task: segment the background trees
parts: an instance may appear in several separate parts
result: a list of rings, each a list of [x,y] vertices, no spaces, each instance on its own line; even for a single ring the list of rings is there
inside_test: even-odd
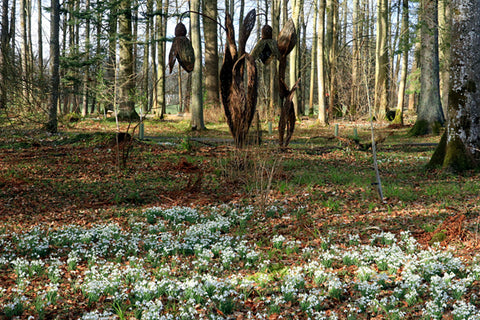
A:
[[[309,108],[321,125],[326,125],[329,119],[340,117],[354,120],[368,116],[372,108],[377,120],[383,120],[387,111],[395,105],[400,114],[409,104],[419,110],[417,123],[427,122],[427,133],[445,122],[441,107],[446,104],[449,74],[449,18],[451,13],[449,0],[423,0],[419,2],[396,0],[341,0],[245,1],[240,2],[207,0],[190,3],[209,18],[200,18],[197,25],[204,28],[204,35],[197,39],[196,15],[191,15],[192,37],[197,46],[197,56],[205,59],[192,79],[176,68],[170,75],[165,72],[165,55],[171,44],[174,26],[180,14],[188,10],[189,3],[176,1],[130,0],[112,1],[70,0],[63,3],[60,9],[59,36],[60,51],[58,112],[60,117],[73,113],[104,115],[106,111],[118,108],[120,118],[137,119],[140,112],[153,114],[160,118],[167,112],[183,111],[183,105],[193,113],[193,128],[203,128],[203,102],[218,108],[218,65],[223,55],[224,34],[218,30],[226,9],[240,22],[242,12],[255,8],[263,15],[256,18],[258,34],[263,20],[272,26],[273,39],[292,16],[299,34],[298,43],[290,57],[287,71],[291,86],[297,77],[303,78],[294,99],[297,120],[304,115],[305,92],[309,92]],[[50,108],[46,93],[52,91],[51,83],[44,81],[53,77],[53,56],[43,49],[51,30],[42,22],[52,4],[22,0],[3,0],[1,16],[0,105],[11,117],[31,114],[46,124]],[[279,114],[278,87],[275,61],[268,66],[259,66],[260,121],[271,121]],[[421,45],[417,59],[409,48],[417,43]],[[250,51],[256,42],[252,38],[246,45]],[[34,24],[40,25],[38,32],[31,32]],[[413,93],[416,89],[419,94],[418,104]],[[417,69],[408,66],[408,58]],[[205,50],[200,49],[201,42],[205,42]],[[371,95],[373,104],[368,103]]]

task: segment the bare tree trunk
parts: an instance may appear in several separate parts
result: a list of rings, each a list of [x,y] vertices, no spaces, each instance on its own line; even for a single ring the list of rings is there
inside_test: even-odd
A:
[[[402,52],[401,71],[401,75],[398,92],[398,96],[396,114],[393,123],[403,125],[403,111],[406,85],[408,68],[409,42],[409,15],[408,0],[402,0],[402,24],[400,45]]]
[[[37,23],[38,42],[37,47],[38,45],[38,62],[40,75],[40,79],[43,79],[44,68],[43,61],[43,42],[42,27],[43,21],[42,14],[43,12],[41,0],[37,0],[37,6],[38,6],[37,10],[38,16],[37,14],[38,25]]]
[[[84,86],[83,90],[84,92],[83,97],[83,101],[82,116],[86,116],[88,114],[89,98],[90,92],[89,94],[90,82],[90,66],[87,64],[84,71]],[[85,57],[86,61],[90,61],[90,51],[91,47],[90,40],[90,18],[87,18],[85,28]],[[86,0],[85,4],[85,8],[86,12],[90,12],[90,0]]]
[[[438,0],[422,0],[421,23],[421,48],[420,63],[421,67],[420,82],[421,86],[417,119],[415,125],[411,130],[411,134],[416,135],[421,135],[429,133],[438,133],[439,127],[443,125],[445,121],[440,99],[439,80],[438,32]]]
[[[130,0],[122,0],[120,3],[119,28],[120,37],[119,42],[120,51],[119,52],[119,72],[118,79],[120,88],[119,93],[119,107],[118,118],[123,121],[127,120],[131,121],[140,119],[135,109],[134,93],[135,85],[135,81],[132,38],[132,10]]]
[[[272,118],[274,114],[278,114],[280,109],[280,102],[278,92],[279,92],[278,81],[278,61],[275,60],[270,63],[270,83],[269,87],[270,99],[270,104],[269,109],[271,113]],[[273,0],[271,4],[271,19],[273,34],[273,38],[275,39],[278,37],[280,25],[280,16],[281,12],[280,10],[281,0]]]
[[[317,31],[318,25],[317,26],[318,14],[318,9],[317,0],[314,0],[313,7],[314,12],[313,19],[313,37],[312,41],[311,62],[310,78],[309,91],[309,105],[308,114],[313,116],[313,111],[315,84],[315,78],[317,65],[316,61],[317,57],[317,51],[318,35]]]
[[[217,25],[215,22],[217,19],[217,0],[204,0],[204,13],[212,19],[204,18],[203,20],[205,44],[205,87],[207,95],[206,96],[206,103],[210,104],[216,108],[220,108],[219,97],[219,73]]]
[[[318,11],[319,21],[318,20],[319,29],[317,35],[318,36],[317,47],[317,62],[318,70],[317,74],[318,80],[318,101],[319,107],[318,119],[321,125],[328,125],[328,115],[326,106],[325,95],[326,92],[325,87],[325,51],[324,36],[325,32],[324,28],[325,22],[325,0],[319,0],[319,13]]]
[[[144,47],[143,68],[143,84],[145,96],[144,104],[143,102],[142,107],[142,114],[144,115],[149,112],[150,108],[151,99],[150,80],[150,48],[152,44],[152,40],[151,37],[153,28],[152,27],[153,23],[152,19],[153,7],[153,0],[147,0],[146,7],[147,18],[146,19]]]
[[[333,111],[336,106],[337,94],[338,94],[336,86],[336,67],[338,51],[338,31],[339,7],[339,3],[335,0],[327,0],[327,11],[326,42],[326,46],[328,58],[328,85],[329,89],[328,104],[328,108],[331,116]]]
[[[451,10],[451,0],[439,0],[439,50],[440,84],[440,91],[442,106],[445,115],[447,114],[448,104],[448,95],[450,87],[450,74],[449,70],[450,64],[450,51],[452,15]]]
[[[59,94],[59,84],[60,80],[59,73],[60,47],[59,40],[60,11],[59,0],[51,0],[51,15],[50,38],[50,56],[52,57],[51,66],[51,84],[50,101],[48,122],[46,125],[47,132],[52,133],[56,133],[58,129],[57,120],[57,113]]]
[[[165,86],[166,69],[165,52],[165,43],[163,40],[159,40],[157,47],[157,55],[158,63],[157,67],[156,100],[155,107],[156,105],[155,114],[162,120],[166,111]],[[157,16],[157,39],[162,39],[166,34],[166,17],[162,16],[168,12],[168,0],[163,1],[161,0],[157,0],[157,10],[161,8],[162,15],[161,15]]]
[[[8,0],[2,0],[2,18],[1,23],[0,46],[0,109],[5,109],[7,106],[8,96],[8,92],[7,88],[8,84],[8,67],[10,64],[10,54],[9,31],[9,19],[8,12],[9,5]]]
[[[298,77],[299,63],[298,59],[300,54],[300,37],[297,37],[297,43],[291,52],[289,58],[289,86],[291,87],[297,81]],[[292,12],[293,10],[292,16],[297,32],[301,31],[300,24],[300,9],[303,4],[303,0],[292,0]],[[298,118],[301,114],[301,106],[299,105],[299,101],[298,92],[296,92],[293,97],[293,101],[295,108],[295,113]]]
[[[350,105],[349,112],[351,116],[355,115],[357,108],[358,100],[357,95],[358,97],[359,71],[359,34],[360,36],[359,27],[359,0],[354,0],[353,6],[352,35],[352,58],[351,65],[352,75],[351,88]]]
[[[388,38],[387,32],[388,28],[388,0],[379,0],[377,6],[377,31],[375,55],[375,92],[374,115],[377,120],[384,119],[389,106],[388,105],[388,48],[387,44]]]
[[[205,129],[203,113],[202,76],[202,51],[200,31],[200,20],[198,14],[190,14],[191,30],[191,39],[195,54],[195,66],[192,75],[192,90],[191,113],[191,126],[192,130],[203,130]],[[198,12],[200,9],[200,0],[190,0],[190,9]]]

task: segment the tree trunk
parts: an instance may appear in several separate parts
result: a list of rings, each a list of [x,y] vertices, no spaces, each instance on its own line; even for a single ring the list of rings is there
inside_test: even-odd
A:
[[[317,34],[318,39],[317,42],[317,65],[318,69],[317,73],[318,81],[318,120],[321,125],[328,125],[328,115],[326,106],[325,95],[326,92],[325,87],[325,46],[324,42],[325,36],[325,27],[324,29],[325,21],[325,0],[319,0],[318,15],[319,19],[318,23],[319,27]]]
[[[51,83],[50,102],[48,120],[46,127],[47,132],[52,133],[56,133],[58,128],[57,121],[57,113],[59,94],[59,84],[60,80],[59,73],[60,48],[59,39],[60,11],[59,0],[51,0],[51,15],[50,38],[50,55],[52,59],[51,64]]]
[[[411,130],[411,135],[422,135],[430,133],[438,133],[439,127],[443,125],[445,121],[444,115],[441,104],[439,86],[439,67],[438,44],[438,0],[422,0],[421,21],[421,47],[420,64],[421,68],[420,81],[421,88],[418,109],[418,113],[416,122]]]
[[[450,54],[451,22],[451,0],[439,0],[439,53],[440,75],[440,92],[442,107],[444,114],[447,114],[448,102],[448,96],[450,84],[450,75],[449,71],[450,63]]]
[[[338,31],[339,23],[338,25],[339,15],[339,3],[335,0],[327,0],[327,18],[326,41],[326,46],[328,58],[328,85],[329,89],[328,104],[328,110],[331,116],[335,111],[338,94],[336,86],[336,68],[338,52]]]
[[[132,38],[132,23],[131,18],[132,10],[130,0],[122,0],[120,3],[119,26],[119,49],[120,47],[119,56],[119,72],[118,79],[120,88],[119,93],[119,107],[118,118],[122,121],[135,121],[139,119],[139,117],[135,109],[134,93],[135,85],[135,81]]]
[[[297,42],[295,46],[291,52],[289,58],[289,86],[291,87],[297,81],[298,77],[299,64],[298,57],[300,53],[300,37],[297,37]],[[300,9],[303,4],[303,0],[292,0],[292,9],[293,13],[292,14],[295,27],[298,33],[301,30],[300,25]],[[298,118],[301,114],[301,109],[299,103],[299,96],[298,98],[299,93],[295,93],[293,97],[293,102],[295,109],[295,113]]]
[[[375,92],[374,113],[374,117],[379,120],[385,118],[388,107],[388,48],[387,43],[388,39],[387,31],[388,33],[388,0],[378,0],[377,9],[377,34],[376,38],[375,61]]]
[[[90,76],[90,64],[86,64],[84,71],[84,75],[83,86],[84,84],[83,93],[84,91],[83,97],[82,112],[82,116],[86,116],[88,113],[89,100]],[[90,42],[90,18],[87,17],[86,21],[85,30],[85,60],[88,61],[90,60],[90,49],[91,45]],[[85,8],[86,12],[90,12],[90,0],[86,0],[85,4]]]
[[[216,108],[220,108],[219,97],[219,73],[217,25],[215,21],[217,20],[217,0],[205,0],[204,3],[205,8],[203,13],[212,19],[203,18],[205,45],[205,78],[206,100],[206,104],[209,104]]]
[[[7,108],[8,94],[7,86],[8,84],[8,67],[10,64],[10,54],[9,31],[9,20],[8,12],[9,5],[8,0],[2,0],[2,18],[1,23],[0,46],[0,110]]]
[[[314,105],[313,107],[314,102],[315,80],[315,75],[317,63],[316,64],[317,54],[317,50],[318,36],[317,29],[318,11],[317,0],[314,0],[313,9],[314,10],[313,15],[313,37],[312,41],[311,62],[310,78],[309,93],[309,105],[308,114],[313,116],[314,109]]]
[[[44,68],[43,61],[43,41],[42,28],[43,20],[42,16],[43,11],[42,7],[41,0],[37,0],[37,14],[38,12],[37,18],[38,22],[37,26],[38,38],[38,63],[39,69],[40,79],[43,79]]]
[[[398,95],[397,106],[395,118],[392,123],[403,125],[403,110],[407,77],[408,67],[409,43],[409,24],[408,0],[402,0],[402,27],[401,34],[400,47],[402,51],[401,70],[401,74],[399,86],[398,91]]]
[[[270,82],[269,87],[270,99],[269,97],[270,102],[269,109],[271,114],[270,115],[271,119],[276,114],[278,114],[281,107],[280,104],[280,99],[278,94],[279,90],[278,81],[278,61],[276,60],[271,62],[269,66],[270,70]],[[272,25],[273,39],[277,39],[279,33],[280,23],[280,4],[281,4],[280,0],[273,0],[271,4],[271,20]]]
[[[142,116],[149,112],[150,108],[151,98],[150,91],[150,48],[153,42],[151,38],[153,27],[152,15],[153,11],[153,0],[147,0],[146,7],[147,19],[146,17],[145,36],[144,52],[143,63],[143,84],[144,88],[145,100],[142,105]]]
[[[480,4],[479,0],[452,0],[452,14],[453,18],[451,43],[452,47],[451,56],[451,86],[449,94],[447,129],[442,142],[438,147],[430,162],[431,166],[441,165],[445,168],[456,171],[462,171],[480,166],[480,91],[477,87],[480,82],[480,66],[478,62],[480,58]]]
[[[164,115],[166,111],[165,87],[166,83],[165,79],[166,75],[165,47],[165,43],[162,39],[166,34],[166,18],[162,15],[168,13],[168,1],[157,0],[157,10],[161,10],[162,14],[157,16],[157,40],[160,40],[157,45],[157,58],[158,62],[156,76],[157,76],[156,87],[156,102],[154,105],[155,113],[159,119],[163,119]]]
[[[191,107],[191,126],[192,130],[205,130],[203,111],[202,68],[202,53],[199,16],[196,14],[190,14],[191,30],[191,39],[195,54],[195,66],[192,75],[192,84]],[[191,10],[199,12],[200,8],[200,0],[190,0],[190,4]]]
[[[352,49],[351,72],[352,72],[350,100],[349,112],[351,116],[355,115],[357,108],[358,100],[357,96],[358,96],[359,70],[359,35],[360,35],[359,28],[359,0],[354,0],[353,4],[352,21]]]

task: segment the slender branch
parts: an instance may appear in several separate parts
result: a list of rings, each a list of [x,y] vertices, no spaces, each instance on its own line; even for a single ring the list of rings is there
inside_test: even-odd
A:
[[[227,29],[220,23],[216,20],[200,12],[192,10],[188,10],[180,15],[180,20],[182,20],[186,14],[190,13],[194,13],[209,19],[214,22],[219,26],[226,32],[227,32]]]

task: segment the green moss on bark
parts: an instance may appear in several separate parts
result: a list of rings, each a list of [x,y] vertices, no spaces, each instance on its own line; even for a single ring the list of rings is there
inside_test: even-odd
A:
[[[394,120],[393,118],[392,124],[404,125],[403,124],[403,111],[399,109],[397,109],[395,115]]]
[[[445,157],[447,141],[447,134],[448,133],[444,132],[439,143],[436,148],[434,153],[431,158],[428,164],[427,163],[427,168],[432,169],[442,167]]]
[[[440,129],[443,125],[441,123],[436,121],[432,123],[427,122],[429,121],[423,120],[417,120],[412,128],[409,132],[410,137],[411,136],[419,136],[426,135],[432,133],[436,135],[440,134]]]
[[[455,139],[448,142],[446,146],[445,156],[443,163],[443,168],[456,172],[460,172],[468,170],[475,168],[475,160],[471,154],[466,148],[463,142],[459,139]]]

